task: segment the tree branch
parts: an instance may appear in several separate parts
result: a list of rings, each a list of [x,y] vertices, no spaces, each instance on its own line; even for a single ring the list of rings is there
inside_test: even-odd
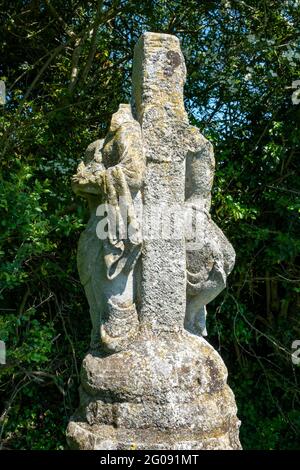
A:
[[[46,3],[51,13],[56,20],[62,25],[65,32],[70,38],[75,39],[77,38],[77,36],[74,32],[74,31],[70,29],[70,28],[67,24],[59,14],[55,8],[50,2],[50,0],[45,0]]]

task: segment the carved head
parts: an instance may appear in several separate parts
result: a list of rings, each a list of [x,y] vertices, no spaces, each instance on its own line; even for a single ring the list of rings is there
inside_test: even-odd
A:
[[[85,152],[84,157],[84,161],[85,165],[87,165],[93,161],[99,163],[103,162],[102,161],[102,150],[104,142],[104,139],[99,139],[89,144]]]
[[[127,122],[131,122],[133,119],[131,110],[131,106],[128,104],[120,104],[117,112],[113,114],[111,121],[110,130],[110,132],[114,132],[118,130],[123,124]]]

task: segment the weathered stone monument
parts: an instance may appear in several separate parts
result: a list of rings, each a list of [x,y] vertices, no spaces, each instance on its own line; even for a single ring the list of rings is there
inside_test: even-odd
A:
[[[130,105],[122,104],[112,118],[110,129],[105,139],[90,144],[73,180],[73,189],[88,200],[90,211],[89,222],[79,241],[78,254],[79,273],[89,304],[92,323],[91,347],[83,362],[80,392],[80,406],[70,421],[67,432],[69,447],[79,449],[241,449],[238,435],[239,423],[234,396],[227,384],[227,370],[221,358],[205,339],[206,305],[225,288],[227,276],[233,268],[235,256],[232,246],[210,217],[210,196],[214,170],[213,146],[201,135],[198,129],[189,125],[183,102],[183,92],[186,70],[178,39],[168,34],[145,33],[136,44],[133,66],[132,101]]]

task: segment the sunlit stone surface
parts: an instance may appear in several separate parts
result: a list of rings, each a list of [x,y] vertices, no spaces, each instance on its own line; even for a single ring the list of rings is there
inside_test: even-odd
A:
[[[138,42],[134,51],[132,98],[130,106],[122,104],[112,118],[110,129],[106,138],[90,144],[73,180],[74,191],[88,200],[91,215],[86,229],[81,236],[78,249],[78,270],[89,303],[92,326],[91,347],[83,362],[80,392],[80,406],[70,421],[67,432],[69,447],[80,449],[241,449],[238,434],[239,424],[234,396],[227,384],[227,370],[220,356],[206,340],[206,305],[224,289],[227,276],[233,268],[235,256],[232,246],[210,217],[210,198],[214,169],[213,146],[202,136],[198,129],[189,125],[183,102],[183,89],[186,73],[185,65],[178,38],[167,34],[145,33]],[[164,217],[169,208],[176,208],[171,224],[173,229],[186,212],[192,215],[192,235],[178,228],[175,236],[151,236],[153,209],[157,221],[159,210]],[[133,229],[129,238],[123,238],[108,225],[108,237],[104,241],[98,238],[96,230],[102,214],[96,213],[98,205],[104,202],[113,207],[119,229],[126,219]],[[128,215],[122,215],[120,199],[126,204]],[[169,229],[164,218],[163,229]],[[86,313],[81,321],[88,321]]]

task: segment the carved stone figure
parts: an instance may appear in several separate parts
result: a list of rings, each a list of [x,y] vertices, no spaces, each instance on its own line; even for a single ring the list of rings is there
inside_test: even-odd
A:
[[[238,435],[239,423],[234,396],[227,384],[227,370],[220,356],[204,338],[206,334],[206,305],[224,289],[227,277],[234,265],[235,253],[225,236],[212,220],[209,212],[214,169],[213,147],[195,127],[190,126],[184,107],[183,94],[186,72],[184,60],[177,37],[166,34],[145,33],[137,43],[134,54],[131,105],[121,105],[112,118],[110,129],[106,137],[91,144],[73,179],[73,189],[89,201],[90,219],[79,241],[78,254],[79,273],[89,303],[92,322],[91,348],[83,361],[80,392],[80,406],[70,421],[67,432],[70,448],[82,449],[241,449]],[[175,236],[149,236],[148,224],[162,212],[174,207],[178,209],[171,224],[185,219],[187,213],[191,215],[191,231],[177,230]]]
[[[196,224],[194,240],[187,243],[187,304],[185,322],[185,327],[193,333],[206,336],[206,305],[214,299],[226,286],[226,280],[234,266],[235,258],[235,253],[233,248],[222,232],[212,220],[209,213],[211,204],[211,191],[214,173],[214,164],[213,147],[197,130],[193,129],[194,138],[198,141],[195,146],[196,151],[189,152],[186,158],[186,184],[185,191],[186,205],[195,211]]]
[[[73,185],[74,191],[88,199],[91,216],[86,229],[81,236],[78,248],[78,268],[81,281],[84,286],[89,305],[93,328],[91,342],[92,349],[99,348],[101,339],[102,345],[108,349],[116,351],[126,345],[127,341],[132,340],[137,332],[138,318],[134,298],[133,274],[135,265],[141,251],[142,241],[140,227],[135,214],[135,206],[140,203],[140,189],[145,168],[145,161],[139,124],[132,118],[130,105],[120,105],[119,110],[113,115],[108,135],[104,140],[98,140],[87,147],[85,162],[80,163],[77,173],[73,178]],[[114,220],[108,221],[108,237],[101,241],[96,233],[99,220],[97,216],[97,208],[101,202],[105,202],[110,206],[110,210],[114,209]],[[131,232],[130,237],[120,238],[117,231],[123,221],[130,224]],[[119,207],[119,200],[122,201],[128,220],[122,221],[122,213]]]

